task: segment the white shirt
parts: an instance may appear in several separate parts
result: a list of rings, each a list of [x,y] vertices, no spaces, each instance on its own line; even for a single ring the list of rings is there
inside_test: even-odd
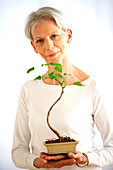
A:
[[[77,146],[77,150],[83,152],[87,154],[89,159],[89,166],[83,169],[90,170],[100,170],[100,167],[113,165],[113,130],[111,127],[110,121],[105,109],[100,95],[96,84],[95,80],[90,77],[83,82],[85,86],[83,87],[72,85],[65,87],[63,95],[61,99],[54,107],[51,112],[50,119],[50,123],[54,129],[56,129],[63,136],[69,136],[80,142]],[[47,112],[52,104],[57,100],[60,95],[61,87],[57,85],[49,85],[45,84],[42,80],[34,81],[32,80],[25,83],[22,87],[20,94],[15,125],[14,138],[13,146],[12,151],[12,159],[15,165],[20,168],[35,170],[38,169],[33,166],[33,162],[36,157],[40,156],[40,152],[47,152],[46,148],[43,143],[46,139],[51,138],[57,138],[55,134],[49,129],[46,122]],[[101,150],[97,150],[94,145],[94,135],[95,137],[94,128],[95,123],[101,134],[103,140],[104,148]],[[66,170],[77,170],[81,169],[74,165],[71,166],[60,168]],[[30,151],[29,142],[31,145],[31,154]]]

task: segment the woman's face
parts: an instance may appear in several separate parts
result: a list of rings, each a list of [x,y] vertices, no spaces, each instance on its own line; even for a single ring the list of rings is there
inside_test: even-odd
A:
[[[67,57],[67,43],[69,43],[71,42],[72,34],[71,30],[69,29],[66,31],[64,31],[57,26],[54,21],[50,20],[45,20],[47,21],[43,21],[37,24],[34,29],[32,34],[33,36],[33,40],[35,41],[31,41],[31,43],[36,53],[38,53],[43,57],[41,58],[45,59],[46,63],[55,62],[60,62],[61,59],[65,57]]]

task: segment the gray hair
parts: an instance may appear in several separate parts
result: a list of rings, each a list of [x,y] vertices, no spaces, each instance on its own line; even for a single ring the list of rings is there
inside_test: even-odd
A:
[[[56,9],[51,7],[44,7],[40,8],[36,11],[31,12],[29,16],[28,14],[27,20],[25,26],[25,34],[27,38],[32,40],[33,42],[32,32],[37,23],[38,23],[45,20],[52,20],[56,23],[58,27],[65,31],[69,28],[67,22],[65,15],[63,13]]]

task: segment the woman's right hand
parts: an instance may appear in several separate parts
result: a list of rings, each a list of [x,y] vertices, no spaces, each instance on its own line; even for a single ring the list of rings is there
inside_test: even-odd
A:
[[[66,155],[49,155],[43,152],[41,152],[40,155],[40,157],[37,157],[34,161],[34,166],[37,168],[48,168],[46,169],[51,168],[60,168],[64,166],[70,166],[76,163],[76,160],[72,158],[72,159],[70,158]]]

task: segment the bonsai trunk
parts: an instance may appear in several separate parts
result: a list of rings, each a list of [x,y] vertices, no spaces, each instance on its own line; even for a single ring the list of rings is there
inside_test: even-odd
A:
[[[61,98],[64,92],[64,90],[65,86],[61,86],[62,88],[62,90],[60,96],[53,104],[50,108],[47,115],[47,123],[49,127],[53,132],[54,133],[55,133],[57,137],[61,140],[63,138],[58,131],[57,131],[53,128],[52,127],[49,122],[50,113],[52,109],[55,105]]]

